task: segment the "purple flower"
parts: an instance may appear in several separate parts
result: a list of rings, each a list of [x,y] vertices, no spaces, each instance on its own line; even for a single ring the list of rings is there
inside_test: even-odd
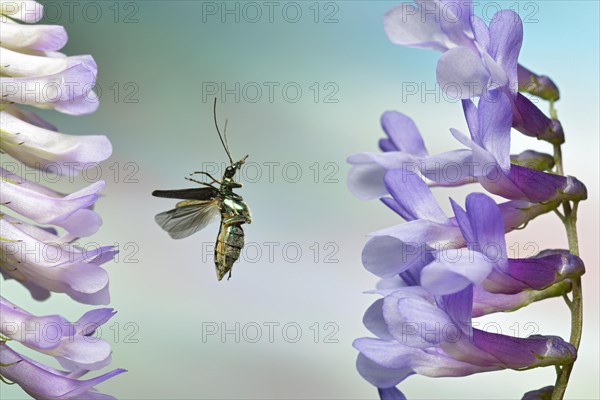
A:
[[[117,252],[113,246],[82,248],[75,245],[62,242],[55,233],[25,223],[7,215],[1,215],[0,222],[0,252],[2,267],[1,271],[5,278],[11,277],[21,282],[39,299],[44,299],[48,297],[50,292],[65,293],[77,301],[88,304],[109,304],[108,281],[108,275],[101,265],[112,259]]]
[[[450,129],[455,138],[469,148],[450,151],[429,156],[417,127],[409,117],[397,112],[385,112],[382,117],[382,126],[388,138],[379,141],[383,153],[357,153],[347,158],[352,167],[348,176],[348,186],[351,192],[361,199],[369,199],[382,196],[387,192],[382,180],[387,170],[406,169],[423,175],[431,186],[458,186],[478,181],[486,190],[511,200],[525,200],[533,203],[560,200],[581,200],[587,197],[586,187],[574,177],[564,177],[544,172],[539,169],[549,169],[553,164],[543,154],[531,152],[510,156],[510,136],[513,111],[508,94],[493,90],[488,97],[481,97],[478,108],[471,100],[463,100],[464,111],[471,134],[469,139],[458,130]]]
[[[46,109],[50,108],[67,114],[80,115],[96,111],[99,101],[92,89],[96,82],[97,66],[93,58],[87,55],[69,57],[57,52],[66,44],[67,36],[63,27],[45,25],[33,26],[12,21],[36,22],[42,18],[43,7],[35,1],[0,1],[0,88],[2,96],[0,107],[0,151],[31,167],[61,175],[73,176],[89,166],[108,159],[113,149],[106,136],[72,136],[57,132],[55,127],[30,111],[18,109],[18,104],[24,104]],[[109,304],[108,275],[101,265],[113,259],[117,252],[113,246],[82,246],[75,242],[78,238],[94,234],[102,224],[100,216],[92,209],[99,197],[105,182],[99,181],[70,194],[63,194],[20,176],[9,162],[0,169],[0,203],[9,210],[0,214],[0,271],[5,279],[15,279],[24,285],[36,300],[46,300],[51,292],[64,293],[79,302],[89,304]],[[79,379],[89,371],[102,369],[111,362],[111,348],[106,341],[92,337],[94,330],[114,316],[113,309],[98,309],[87,312],[74,324],[59,315],[36,316],[16,306],[4,297],[0,297],[0,381],[13,381],[34,398],[53,399],[109,399],[113,398],[95,391],[94,386],[125,371],[118,369],[92,379]],[[59,371],[39,363],[12,350],[7,343],[12,339],[40,353],[54,357],[66,371]],[[60,236],[54,226],[65,231]]]
[[[402,3],[388,12],[384,18],[384,28],[389,38],[393,43],[406,46],[431,48],[444,53],[438,62],[437,71],[437,79],[443,90],[448,92],[454,90],[459,98],[468,98],[481,95],[490,88],[506,86],[514,92],[517,88],[517,77],[516,62],[522,42],[522,23],[517,14],[508,10],[499,11],[492,19],[488,28],[480,18],[473,15],[471,1],[453,2],[435,0],[417,3]]]
[[[499,10],[488,26],[472,13],[471,2],[431,0],[402,4],[386,14],[384,24],[389,38],[396,44],[431,48],[444,52],[438,61],[437,81],[447,93],[453,90],[461,97],[470,137],[452,128],[452,135],[468,148],[430,156],[413,121],[402,113],[386,112],[381,123],[388,137],[378,142],[383,153],[359,153],[350,157],[349,189],[362,199],[377,198],[408,222],[372,233],[362,252],[362,261],[366,269],[383,278],[372,292],[382,296],[367,311],[362,322],[377,338],[359,338],[353,344],[359,351],[357,367],[362,376],[377,387],[381,399],[407,399],[395,386],[414,373],[431,377],[460,376],[503,369],[519,370],[554,365],[558,376],[556,387],[547,387],[525,394],[527,398],[563,397],[580,340],[581,324],[581,275],[586,271],[579,254],[575,224],[578,202],[588,197],[585,186],[574,177],[564,176],[560,148],[564,135],[560,122],[549,118],[518,91],[528,92],[553,102],[559,98],[558,88],[549,78],[537,75],[517,64],[523,37],[523,25],[517,14],[509,10]],[[474,328],[472,318],[496,312],[514,311],[536,301],[563,295],[572,313],[571,344],[556,336],[535,336],[519,338],[485,332]],[[505,234],[550,211],[556,211],[567,229],[570,250],[549,249],[527,258],[509,258]],[[463,208],[450,198],[454,216],[448,217],[434,199],[431,186],[449,187],[478,182],[486,191],[510,200],[500,204],[484,193],[470,193]],[[510,156],[511,127],[555,145],[555,157],[531,150]]]
[[[351,155],[347,160],[352,166],[348,176],[348,186],[350,191],[361,199],[371,199],[387,194],[386,188],[383,183],[383,178],[387,170],[412,168],[431,179],[432,185],[447,186],[457,186],[476,181],[465,173],[458,177],[438,176],[446,165],[461,166],[470,155],[469,150],[458,150],[430,156],[425,146],[422,136],[412,119],[402,113],[394,111],[388,111],[381,116],[381,125],[388,138],[380,140],[379,145],[383,153],[374,153],[364,152]]]
[[[90,337],[98,327],[106,322],[115,314],[112,309],[96,309],[85,314],[75,323],[69,323],[63,316],[56,315],[37,317],[11,303],[0,296],[0,333],[5,337],[19,342],[32,349],[45,354],[53,356],[59,361],[62,367],[71,371],[80,370],[97,370],[103,368],[111,362],[111,351],[110,346],[105,340]]]
[[[435,200],[430,188],[414,173],[404,170],[391,170],[385,176],[385,184],[392,198],[382,198],[382,201],[409,222],[371,233],[372,238],[366,244],[362,254],[363,264],[367,270],[383,278],[391,277],[409,269],[420,269],[434,260],[437,248],[449,252],[466,246],[466,241],[456,220],[446,216]],[[539,204],[529,203],[525,201],[510,201],[499,205],[504,232],[509,232],[525,224],[537,216],[550,211],[556,207],[556,203]]]
[[[58,400],[77,399],[84,399],[107,400],[113,398],[93,390],[95,386],[127,370],[117,369],[91,379],[85,380],[77,379],[82,375],[81,370],[74,373],[57,370],[39,363],[11,349],[6,342],[0,341],[0,375],[3,379],[18,383],[28,394],[37,399],[54,399]]]
[[[99,215],[90,209],[99,197],[99,192],[104,186],[104,181],[98,181],[79,191],[65,196],[38,184],[23,179],[0,168],[0,202],[10,209],[42,225],[55,225],[65,229],[72,235],[76,237],[88,236],[95,233],[101,225],[102,221]]]
[[[547,251],[534,257],[523,259],[508,259],[504,236],[504,221],[500,209],[492,199],[483,194],[473,193],[467,197],[467,212],[452,200],[457,223],[468,247],[464,253],[454,248],[434,253],[434,261],[421,270],[420,284],[431,293],[439,295],[454,293],[459,291],[471,284],[476,284],[493,293],[512,294],[531,289],[542,290],[564,279],[578,277],[585,271],[581,260],[566,251]]]
[[[27,122],[27,116],[20,114],[16,108],[7,107],[4,111],[0,111],[0,148],[7,154],[29,166],[49,171],[63,175],[68,175],[72,176],[89,166],[94,166],[110,157],[112,150],[111,142],[105,136],[97,135],[68,135],[57,132],[51,127],[40,127],[41,121],[33,121]]]
[[[2,73],[0,84],[3,100],[23,104],[27,104],[43,108],[53,108],[66,114],[79,115],[94,112],[98,107],[99,101],[92,89],[95,85],[97,73],[97,66],[93,58],[88,55],[83,56],[65,57],[59,53],[43,56],[25,54],[0,47],[0,56],[3,60]]]
[[[466,118],[471,135],[470,139],[457,130],[450,129],[456,139],[472,150],[471,158],[464,162],[462,170],[468,170],[469,175],[477,178],[485,189],[493,193],[509,199],[530,201],[536,203],[546,202],[556,200],[582,200],[588,197],[585,186],[574,177],[565,177],[511,164],[510,149],[510,136],[512,116],[512,109],[508,96],[501,92],[496,92],[496,98],[492,99],[481,97],[477,109],[471,100],[465,100],[463,104]]]
[[[469,286],[463,290],[451,295],[434,297],[419,287],[409,287],[398,290],[375,302],[367,311],[364,318],[365,326],[378,338],[359,338],[353,344],[360,352],[356,366],[362,376],[378,388],[392,388],[414,373],[431,377],[467,376],[474,373],[506,369],[522,369],[554,365],[563,365],[575,359],[576,349],[558,337],[535,335],[525,339],[483,331],[472,327],[473,286]]]
[[[551,81],[538,76],[519,66],[517,62],[523,39],[523,28],[521,18],[512,10],[501,10],[494,15],[488,28],[482,19],[474,15],[470,1],[450,1],[434,0],[422,2],[418,5],[411,3],[402,3],[388,12],[384,18],[384,27],[391,41],[395,44],[436,49],[444,53],[439,59],[437,67],[437,80],[441,88],[452,97],[466,99],[478,96],[486,96],[489,90],[500,88],[511,94],[510,98],[514,111],[513,126],[524,134],[558,144],[564,142],[564,134],[560,123],[545,116],[533,103],[518,92],[519,88],[525,89],[529,92],[552,98],[558,98],[558,90]],[[537,82],[537,86],[532,86],[532,82]]]

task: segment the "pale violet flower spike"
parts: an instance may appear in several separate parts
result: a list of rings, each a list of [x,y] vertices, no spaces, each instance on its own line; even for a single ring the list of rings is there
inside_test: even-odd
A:
[[[349,188],[360,199],[379,199],[406,222],[373,232],[362,250],[362,263],[367,270],[382,279],[371,293],[381,296],[365,313],[362,323],[375,336],[356,339],[353,346],[359,351],[356,365],[359,373],[377,389],[380,398],[386,400],[406,400],[406,396],[396,386],[414,373],[430,377],[460,377],[482,372],[510,369],[518,371],[554,365],[557,376],[555,385],[527,392],[523,399],[563,399],[581,338],[582,312],[581,277],[585,271],[578,244],[576,224],[578,203],[587,197],[586,186],[576,178],[564,174],[560,145],[565,139],[559,120],[549,118],[519,91],[529,93],[550,101],[550,115],[557,117],[552,103],[559,98],[558,88],[549,78],[537,75],[517,64],[523,38],[523,24],[515,12],[507,10],[498,11],[488,25],[473,14],[471,1],[437,0],[418,0],[400,4],[384,16],[384,27],[391,41],[400,45],[431,48],[442,52],[437,68],[437,81],[447,93],[453,89],[461,99],[470,136],[451,128],[451,133],[465,148],[431,156],[411,118],[398,112],[385,112],[382,117],[382,125],[387,137],[379,141],[380,153],[358,153],[350,156]],[[563,297],[571,313],[571,337],[569,343],[559,337],[548,335],[535,335],[525,338],[513,337],[477,329],[473,318],[497,312],[510,312],[551,297]],[[547,249],[527,258],[510,257],[505,233],[524,228],[533,218],[554,211],[566,227],[569,249]],[[488,192],[509,200],[499,204],[485,192],[467,194],[464,208],[451,198],[452,216],[447,215],[437,202],[431,188],[456,186],[476,182]],[[511,128],[554,144],[554,156],[528,150],[511,156]]]
[[[43,6],[33,0],[0,0],[0,152],[15,161],[3,160],[0,173],[0,272],[5,280],[13,279],[24,286],[35,300],[44,301],[53,293],[64,293],[77,302],[94,305],[110,303],[108,273],[101,266],[114,258],[117,252],[114,246],[80,245],[76,240],[96,233],[102,224],[102,218],[93,209],[104,186],[104,181],[93,182],[73,193],[62,193],[41,184],[42,177],[59,175],[72,176],[109,158],[113,150],[110,141],[103,135],[66,135],[31,111],[19,108],[21,104],[73,115],[87,114],[98,109],[98,98],[92,89],[96,82],[97,66],[91,55],[67,56],[58,52],[68,42],[64,27],[49,25],[29,25],[43,18]],[[70,322],[60,315],[37,316],[20,308],[4,297],[0,297],[0,384],[15,383],[34,398],[49,400],[84,399],[107,400],[114,398],[96,391],[95,386],[126,371],[117,369],[90,379],[81,379],[87,372],[101,370],[111,363],[111,347],[106,341],[91,335],[114,315],[113,309],[105,308],[88,311],[76,322]],[[46,356],[54,357],[64,370],[56,370],[11,349],[14,341]],[[35,175],[34,170],[45,171]]]

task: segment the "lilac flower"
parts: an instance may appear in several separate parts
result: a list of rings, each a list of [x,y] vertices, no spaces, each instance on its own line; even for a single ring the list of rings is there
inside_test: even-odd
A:
[[[52,232],[27,224],[7,215],[2,215],[0,219],[0,250],[1,262],[3,267],[1,271],[5,278],[10,277],[22,282],[38,299],[48,298],[50,292],[65,293],[77,301],[88,304],[109,304],[108,281],[108,274],[100,266],[113,258],[116,252],[113,246],[83,248],[70,244],[59,243],[59,236]]]
[[[422,136],[412,119],[401,113],[394,111],[388,111],[381,116],[381,125],[388,138],[380,140],[379,145],[383,153],[374,153],[364,152],[351,155],[347,160],[352,166],[348,178],[348,186],[351,192],[361,199],[372,199],[388,193],[383,183],[383,178],[387,170],[394,169],[413,168],[431,179],[435,185],[446,186],[456,186],[477,181],[463,174],[457,178],[437,174],[445,165],[461,165],[471,154],[466,150],[459,150],[430,156],[425,146]]]
[[[473,297],[473,286],[468,287],[453,295],[434,297],[419,287],[409,287],[398,290],[375,302],[367,311],[364,318],[365,325],[377,338],[359,338],[353,344],[361,352],[356,363],[360,374],[371,383],[381,389],[392,388],[412,374],[416,373],[431,377],[465,376],[480,372],[508,369],[525,369],[553,365],[563,365],[575,359],[576,349],[558,337],[535,335],[525,339],[487,332],[473,328],[471,320]]]
[[[53,108],[64,113],[78,115],[93,112],[98,108],[99,101],[92,89],[96,82],[97,66],[93,58],[89,55],[68,57],[58,53],[43,52],[39,55],[26,54],[21,52],[0,47],[0,57],[3,61],[0,83],[3,101],[26,104],[41,108]]]
[[[465,100],[463,104],[467,122],[471,135],[471,140],[457,130],[451,129],[453,136],[472,150],[470,164],[464,163],[463,170],[469,170],[469,174],[477,179],[485,189],[493,193],[509,199],[520,200],[526,200],[536,203],[546,202],[554,200],[582,200],[588,197],[585,186],[574,177],[565,177],[511,164],[510,151],[510,135],[512,116],[512,108],[508,98],[503,92],[496,92],[497,97],[493,100],[482,97],[476,109],[471,100]]]
[[[501,10],[493,16],[488,27],[483,20],[473,14],[472,5],[469,0],[460,2],[433,0],[420,2],[418,6],[412,3],[402,3],[388,12],[384,18],[384,27],[388,36],[393,43],[407,46],[431,48],[444,52],[437,64],[437,79],[443,91],[454,97],[465,99],[477,96],[485,97],[490,89],[503,88],[509,93],[514,112],[513,126],[524,134],[558,144],[564,142],[564,135],[560,123],[545,116],[533,103],[518,92],[519,87],[530,92],[552,98],[558,98],[558,91],[551,81],[538,76],[519,66],[517,62],[523,38],[523,28],[521,18],[512,10]]]
[[[112,151],[110,141],[104,136],[72,136],[57,132],[57,128],[30,111],[19,109],[19,104],[52,109],[68,114],[79,115],[96,111],[98,99],[92,89],[96,82],[97,65],[90,55],[68,57],[58,52],[68,41],[64,28],[58,26],[21,24],[13,21],[36,22],[42,17],[43,7],[35,1],[0,1],[0,91],[0,151],[31,167],[59,175],[74,176],[80,171],[109,157]],[[108,275],[101,265],[111,260],[117,252],[113,246],[81,246],[75,242],[78,238],[94,234],[102,224],[100,216],[92,210],[105,184],[101,180],[70,194],[63,194],[20,176],[9,162],[0,169],[0,204],[9,210],[0,214],[0,271],[5,279],[15,279],[24,285],[38,301],[47,299],[51,292],[64,293],[79,302],[89,304],[109,304]],[[0,381],[13,381],[35,398],[52,399],[106,399],[113,398],[95,391],[94,386],[125,371],[118,369],[92,379],[79,379],[89,371],[102,369],[111,362],[111,346],[103,340],[91,337],[96,329],[114,315],[113,309],[99,309],[87,312],[75,324],[58,315],[37,317],[0,297]],[[8,345],[12,339],[40,353],[54,357],[66,371],[55,370],[14,351]],[[59,228],[65,232],[60,234],[52,226]]]
[[[451,129],[452,135],[468,148],[430,156],[412,120],[400,113],[386,112],[381,121],[388,138],[379,142],[383,154],[360,153],[350,157],[349,189],[363,199],[391,195],[380,200],[408,222],[372,233],[363,250],[362,260],[366,269],[383,278],[372,292],[383,296],[367,310],[363,323],[378,338],[359,338],[353,344],[359,351],[357,367],[362,376],[377,387],[381,399],[407,399],[395,386],[414,373],[432,377],[459,376],[502,369],[519,370],[554,365],[557,372],[556,385],[526,393],[525,398],[563,398],[581,338],[581,276],[585,271],[579,252],[575,223],[578,203],[587,197],[586,187],[575,178],[564,175],[559,145],[565,140],[560,122],[547,117],[517,90],[528,92],[554,102],[559,98],[558,89],[549,78],[539,76],[516,64],[522,41],[522,23],[516,14],[508,10],[499,11],[488,26],[472,14],[470,2],[431,0],[402,4],[388,13],[383,23],[393,43],[438,49],[444,53],[438,62],[437,79],[446,91],[451,86],[460,91],[470,137]],[[533,302],[556,296],[564,297],[572,313],[571,344],[555,336],[535,336],[520,338],[487,333],[474,328],[472,318],[496,312],[514,311]],[[509,258],[505,234],[550,211],[555,211],[566,226],[570,250],[549,249],[527,258]],[[454,217],[448,217],[434,199],[430,186],[452,187],[478,181],[485,190],[510,200],[499,204],[483,193],[469,193],[464,209],[451,199]],[[555,145],[554,157],[530,150],[510,156],[511,127]],[[470,99],[479,96],[478,106]]]
[[[462,101],[471,135],[470,139],[456,129],[450,129],[456,139],[469,148],[451,151],[432,156],[428,155],[419,132],[411,119],[400,113],[386,112],[382,117],[382,125],[388,137],[379,142],[385,153],[358,153],[349,157],[348,162],[352,165],[348,179],[349,189],[360,198],[368,199],[384,195],[386,191],[382,178],[388,169],[408,169],[419,173],[428,179],[432,186],[457,186],[477,181],[488,191],[511,200],[524,200],[535,203],[559,200],[581,200],[587,197],[586,187],[574,177],[565,177],[547,173],[531,168],[536,163],[525,161],[526,167],[518,165],[518,160],[534,157],[544,170],[548,168],[548,161],[538,153],[527,153],[515,156],[510,156],[510,138],[512,115],[512,107],[508,96],[504,92],[492,91],[493,95],[481,98],[477,108],[471,100]]]
[[[102,222],[99,215],[90,209],[99,197],[99,192],[104,186],[104,181],[99,181],[77,192],[65,196],[36,183],[22,179],[18,176],[0,168],[0,202],[12,210],[42,225],[55,225],[65,229],[72,235],[79,237],[94,234],[99,228]]]
[[[107,400],[113,398],[96,392],[93,387],[109,379],[126,371],[122,369],[117,369],[91,379],[85,380],[78,379],[81,375],[81,371],[73,373],[57,370],[39,363],[11,349],[6,342],[0,341],[0,375],[3,379],[18,383],[28,394],[37,399],[58,399],[62,400],[73,399],[84,399]]]
[[[389,38],[393,43],[407,46],[432,48],[444,52],[438,63],[437,72],[438,83],[446,90],[458,89],[458,95],[462,98],[480,96],[491,87],[507,86],[511,91],[516,91],[516,62],[522,42],[522,24],[517,14],[508,10],[499,11],[491,20],[489,29],[481,19],[473,15],[471,1],[453,2],[435,0],[420,2],[416,5],[412,3],[402,3],[388,12],[384,18],[384,27]],[[455,68],[459,62],[462,68]]]
[[[78,135],[68,135],[58,132],[52,127],[40,127],[40,121],[27,122],[27,115],[23,115],[15,107],[7,107],[4,111],[0,111],[0,149],[14,158],[29,166],[49,171],[63,175],[75,175],[81,170],[91,165],[92,166],[105,160],[112,154],[112,148],[110,142],[105,136],[95,135],[82,136]]]
[[[106,322],[115,314],[112,309],[99,309],[91,311],[85,314],[75,323],[69,323],[63,316],[56,315],[37,317],[11,303],[0,296],[0,332],[4,337],[20,342],[26,346],[39,352],[53,356],[59,361],[62,367],[71,371],[80,370],[97,370],[109,365],[111,354],[110,346],[105,340],[90,337],[98,327]]]
[[[478,285],[473,285],[473,300],[472,317],[478,317],[499,312],[512,312],[524,307],[534,302],[554,297],[559,297],[568,293],[572,287],[572,280],[565,279],[553,284],[542,290],[526,289],[514,294],[509,294],[493,293]],[[389,278],[381,279],[377,284],[375,289],[367,291],[364,293],[375,294],[382,296],[386,296],[398,290],[410,287],[420,287],[420,270],[409,269],[404,272]]]
[[[392,198],[382,198],[383,202],[409,222],[371,233],[372,238],[366,244],[362,254],[363,264],[367,270],[381,277],[391,277],[410,268],[418,269],[432,262],[437,248],[449,252],[453,249],[466,247],[466,241],[456,220],[447,217],[436,202],[428,186],[415,174],[405,170],[390,170],[385,177],[385,184]],[[509,201],[498,206],[502,217],[504,233],[518,228],[537,216],[550,211],[556,207],[556,203],[536,204],[521,201]]]
[[[491,293],[515,294],[525,290],[542,290],[562,280],[576,278],[584,273],[584,266],[582,260],[565,250],[546,250],[533,257],[522,259],[508,259],[504,231],[504,220],[499,207],[490,197],[479,193],[472,193],[466,199],[466,212],[452,200],[452,205],[458,224],[470,250],[466,260],[461,259],[447,259],[448,254],[443,254],[439,261],[426,266],[421,273],[422,285],[430,292],[436,294],[455,293],[472,283],[478,284]],[[478,279],[477,275],[473,276],[471,270],[485,270],[484,264],[489,264],[489,274],[483,279]],[[475,254],[480,254],[479,259],[483,259],[482,265],[476,265]],[[470,268],[462,269],[460,264],[465,261],[470,262]]]

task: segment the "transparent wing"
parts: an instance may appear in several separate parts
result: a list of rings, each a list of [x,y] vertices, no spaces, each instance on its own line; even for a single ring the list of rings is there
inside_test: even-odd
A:
[[[202,229],[212,222],[220,216],[220,210],[218,206],[218,198],[206,201],[198,200],[193,200],[183,201],[177,204],[176,208],[156,215],[155,220],[173,239],[182,239]]]

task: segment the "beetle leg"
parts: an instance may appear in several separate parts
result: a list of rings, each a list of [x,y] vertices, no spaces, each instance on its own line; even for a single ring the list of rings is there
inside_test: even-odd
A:
[[[185,177],[186,180],[203,185],[210,187],[216,190],[220,190],[214,186],[210,183],[202,182],[189,177]]]
[[[212,175],[206,172],[202,171],[196,171],[188,175],[191,176],[197,174],[198,174],[204,175],[208,177],[213,181],[210,183],[217,183],[221,184],[223,183],[212,176]]]

